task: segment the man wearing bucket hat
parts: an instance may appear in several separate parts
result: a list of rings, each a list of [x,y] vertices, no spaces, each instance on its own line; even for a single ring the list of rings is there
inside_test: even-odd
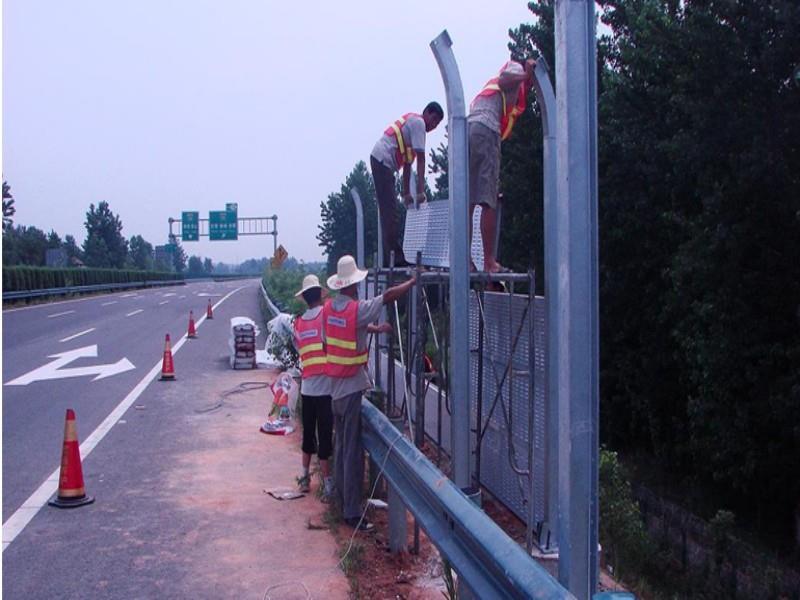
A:
[[[329,378],[336,432],[334,454],[336,490],[342,505],[342,511],[345,522],[352,527],[368,531],[374,527],[361,516],[364,457],[361,441],[361,424],[360,415],[362,394],[372,386],[367,370],[367,333],[391,333],[392,329],[388,323],[373,324],[380,316],[382,306],[395,301],[407,293],[416,281],[413,277],[403,283],[388,289],[380,296],[364,300],[358,300],[358,283],[366,277],[367,271],[359,269],[353,256],[345,255],[339,259],[336,274],[327,279],[329,289],[339,290],[339,295],[326,301],[323,308],[323,326],[326,345],[326,373]]]
[[[329,378],[325,375],[326,357],[323,339],[322,304],[324,289],[320,284],[317,275],[309,274],[304,277],[301,290],[294,296],[302,297],[308,307],[304,314],[297,317],[294,322],[295,344],[299,354],[302,370],[302,380],[301,384],[303,436],[302,445],[302,474],[298,479],[300,492],[310,492],[310,478],[309,471],[312,454],[317,454],[323,479],[323,502],[328,502],[333,495],[333,481],[330,475],[329,460],[332,453],[333,425]]]

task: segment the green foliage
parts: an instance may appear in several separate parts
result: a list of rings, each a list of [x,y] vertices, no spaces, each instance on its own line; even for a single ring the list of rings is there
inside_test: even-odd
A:
[[[129,262],[136,268],[146,270],[152,269],[154,265],[154,247],[140,235],[135,235],[130,238],[129,249]]]
[[[95,209],[94,204],[90,204],[89,210],[86,214],[85,226],[87,231],[87,238],[84,244],[85,261],[88,266],[97,267],[124,268],[128,253],[128,243],[121,233],[123,227],[120,218],[111,211],[107,202],[101,201]]]
[[[45,254],[48,247],[48,242],[46,234],[38,228],[18,225],[19,226],[9,226],[3,233],[3,265],[26,265],[43,266],[45,262]]]
[[[762,2],[680,2],[669,0],[600,0],[601,20],[611,30],[598,43],[598,116],[601,369],[601,433],[609,446],[647,451],[666,469],[683,477],[712,480],[731,500],[739,518],[786,537],[792,511],[800,498],[800,478],[785,476],[800,469],[800,318],[798,314],[800,279],[800,89],[790,79],[800,51],[800,4],[792,0],[766,0]],[[542,272],[541,125],[534,99],[503,148],[501,187],[505,197],[501,261],[519,270],[532,264]],[[554,67],[553,0],[541,0],[528,4],[537,19],[512,31],[510,48],[516,59],[541,55]]]
[[[172,255],[173,264],[172,265],[176,272],[181,273],[186,269],[187,263],[187,256],[183,248],[179,242],[175,241],[175,249]]]
[[[616,453],[604,449],[600,452],[599,475],[600,490],[599,495],[599,536],[608,564],[612,565],[615,575],[619,577],[630,571],[637,572],[647,563],[649,548],[648,539],[638,504],[633,499],[630,483],[619,461]]]
[[[356,210],[350,191],[355,186],[362,201],[365,230],[365,256],[366,264],[359,267],[371,266],[377,247],[377,205],[374,185],[365,163],[358,161],[338,192],[329,194],[327,201],[321,203],[321,223],[317,237],[325,255],[327,255],[327,269],[329,273],[335,272],[338,259],[345,254],[356,256]]]
[[[152,281],[182,280],[181,276],[170,272],[106,269],[80,268],[53,268],[43,267],[3,266],[3,291],[28,291],[44,289],[77,286]]]
[[[206,274],[211,274],[214,270],[213,264],[211,259],[209,258],[204,258],[203,263],[203,272]]]
[[[12,218],[16,210],[14,206],[15,201],[11,192],[9,184],[5,181],[3,181],[2,188],[2,214],[3,212],[2,229],[4,232],[12,227],[13,223],[13,219]]]
[[[428,164],[429,173],[434,174],[434,191],[431,197],[434,200],[449,200],[449,194],[448,147],[443,141],[438,147],[430,149],[430,160]]]
[[[204,273],[202,260],[199,256],[193,255],[188,259],[188,275],[200,275]]]

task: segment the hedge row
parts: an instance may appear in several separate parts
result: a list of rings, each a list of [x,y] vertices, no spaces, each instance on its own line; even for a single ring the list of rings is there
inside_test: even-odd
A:
[[[15,291],[28,291],[51,288],[146,281],[184,280],[182,274],[169,272],[155,271],[127,270],[92,268],[53,268],[43,267],[13,266],[3,268],[3,290],[8,292]]]

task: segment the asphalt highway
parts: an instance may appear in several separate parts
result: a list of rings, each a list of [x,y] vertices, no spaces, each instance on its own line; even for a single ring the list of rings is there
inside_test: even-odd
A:
[[[163,356],[165,334],[170,333],[173,346],[187,331],[190,309],[196,322],[205,315],[208,302],[216,303],[232,291],[242,288],[219,307],[219,320],[224,321],[237,295],[248,295],[248,309],[252,310],[252,297],[258,290],[258,281],[205,282],[126,292],[3,311],[3,493],[2,506],[4,523],[59,465],[66,408],[75,409],[81,442],[100,424]],[[178,372],[185,368],[181,354],[176,352],[175,363]]]

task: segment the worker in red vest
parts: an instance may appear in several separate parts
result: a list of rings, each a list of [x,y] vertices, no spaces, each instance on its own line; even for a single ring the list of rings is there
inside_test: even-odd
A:
[[[302,297],[309,308],[294,320],[295,345],[298,350],[302,372],[301,388],[303,437],[302,442],[302,475],[298,478],[299,490],[305,493],[310,492],[310,476],[309,471],[312,454],[317,454],[323,479],[323,490],[322,501],[327,502],[333,497],[333,480],[330,474],[329,461],[332,454],[333,426],[333,417],[330,392],[330,381],[326,374],[327,361],[323,335],[323,295],[325,291],[320,284],[317,275],[309,274],[304,277],[301,290],[294,296]]]
[[[353,528],[368,531],[374,527],[363,516],[361,507],[364,459],[361,438],[361,401],[363,393],[373,386],[366,367],[368,361],[367,333],[391,333],[392,329],[389,323],[373,324],[379,319],[382,307],[405,295],[416,282],[413,277],[403,283],[387,289],[382,295],[369,299],[358,300],[358,283],[366,277],[367,271],[359,269],[353,256],[345,255],[339,259],[336,274],[330,277],[327,282],[330,289],[339,291],[339,295],[326,301],[323,308],[323,319],[326,354],[326,373],[330,379],[330,388],[336,432],[334,454],[335,488],[342,505],[342,512],[345,522]]]
[[[491,273],[506,271],[497,261],[495,250],[497,203],[501,152],[500,143],[509,137],[516,121],[526,108],[528,91],[533,83],[534,60],[528,59],[524,65],[512,60],[503,65],[498,75],[487,82],[472,102],[467,120],[469,129],[469,190],[471,215],[478,204],[482,206],[480,227],[483,242],[484,270]],[[470,218],[470,240],[472,237],[472,218]]]
[[[395,251],[395,266],[408,266],[398,236],[398,223],[395,173],[403,168],[402,183],[402,191],[403,201],[407,208],[416,200],[420,203],[426,201],[424,184],[425,168],[425,149],[426,133],[435,129],[444,117],[443,108],[436,102],[430,102],[421,114],[407,113],[388,126],[373,148],[370,159],[371,167],[380,213],[385,266],[388,266],[390,252]],[[416,157],[416,195],[412,196],[410,189],[411,170]]]

